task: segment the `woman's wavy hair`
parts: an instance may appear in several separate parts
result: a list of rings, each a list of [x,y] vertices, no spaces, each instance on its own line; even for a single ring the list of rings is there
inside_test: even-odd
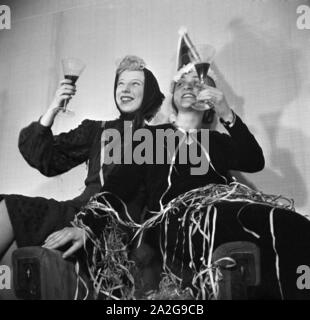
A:
[[[162,104],[165,97],[161,91],[157,80],[151,71],[145,67],[145,62],[141,58],[132,55],[128,55],[123,58],[120,63],[116,71],[116,75],[114,85],[114,99],[117,107],[121,114],[121,118],[129,120],[133,120],[133,128],[139,128],[143,126],[145,120],[150,121],[156,114],[160,108]],[[143,100],[139,109],[131,113],[125,113],[121,110],[117,104],[116,97],[116,90],[119,78],[119,77],[124,70],[135,71],[143,71],[145,76]]]

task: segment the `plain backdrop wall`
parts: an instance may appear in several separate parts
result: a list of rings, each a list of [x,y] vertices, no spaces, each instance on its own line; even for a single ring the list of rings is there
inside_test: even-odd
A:
[[[12,15],[12,25],[10,30],[0,30],[0,193],[20,193],[31,196],[42,196],[64,200],[77,195],[82,191],[87,167],[82,165],[59,177],[47,178],[25,163],[17,148],[18,136],[20,129],[39,117],[48,107],[62,74],[60,60],[71,55],[81,59],[88,65],[78,83],[78,92],[69,107],[75,110],[75,116],[59,115],[53,127],[55,133],[68,130],[78,125],[84,118],[97,119],[110,119],[117,116],[112,93],[116,60],[126,54],[136,54],[144,58],[149,68],[154,71],[165,94],[169,97],[169,84],[174,72],[179,26],[186,26],[194,43],[211,43],[217,50],[214,65],[218,79],[218,85],[224,92],[230,104],[248,125],[264,149],[267,167],[260,173],[243,175],[242,179],[264,192],[283,195],[295,199],[296,208],[303,213],[310,213],[310,165],[308,160],[310,156],[310,29],[298,29],[296,22],[298,18],[297,8],[301,5],[310,6],[310,1],[301,0],[98,0],[13,0],[2,3],[10,6]],[[166,121],[170,111],[168,99],[156,121]]]

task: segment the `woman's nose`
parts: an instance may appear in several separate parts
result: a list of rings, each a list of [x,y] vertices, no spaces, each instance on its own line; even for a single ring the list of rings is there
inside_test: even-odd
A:
[[[123,92],[130,92],[130,84],[126,84],[123,88]]]
[[[193,82],[185,82],[184,87],[183,88],[187,90],[189,89],[193,89],[194,87]]]

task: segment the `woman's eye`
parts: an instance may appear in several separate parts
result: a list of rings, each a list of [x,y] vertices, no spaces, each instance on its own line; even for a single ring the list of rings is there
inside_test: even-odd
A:
[[[139,82],[133,82],[133,85],[136,86],[140,86],[142,84]]]
[[[118,85],[119,86],[125,85],[124,84],[123,82],[119,82]]]

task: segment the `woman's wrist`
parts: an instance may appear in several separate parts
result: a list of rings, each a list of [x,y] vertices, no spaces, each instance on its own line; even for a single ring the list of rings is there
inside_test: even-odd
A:
[[[56,116],[59,111],[59,109],[57,108],[49,108],[46,112],[40,119],[40,124],[46,127],[48,127],[52,126],[53,123]]]
[[[228,127],[232,127],[234,124],[236,120],[236,115],[232,109],[229,109],[229,112],[226,113],[222,116],[220,116],[220,121],[224,126]]]
[[[231,108],[227,108],[227,110],[223,113],[219,115],[220,119],[221,119],[226,122],[230,122],[233,121],[234,117],[234,113],[232,109]]]

